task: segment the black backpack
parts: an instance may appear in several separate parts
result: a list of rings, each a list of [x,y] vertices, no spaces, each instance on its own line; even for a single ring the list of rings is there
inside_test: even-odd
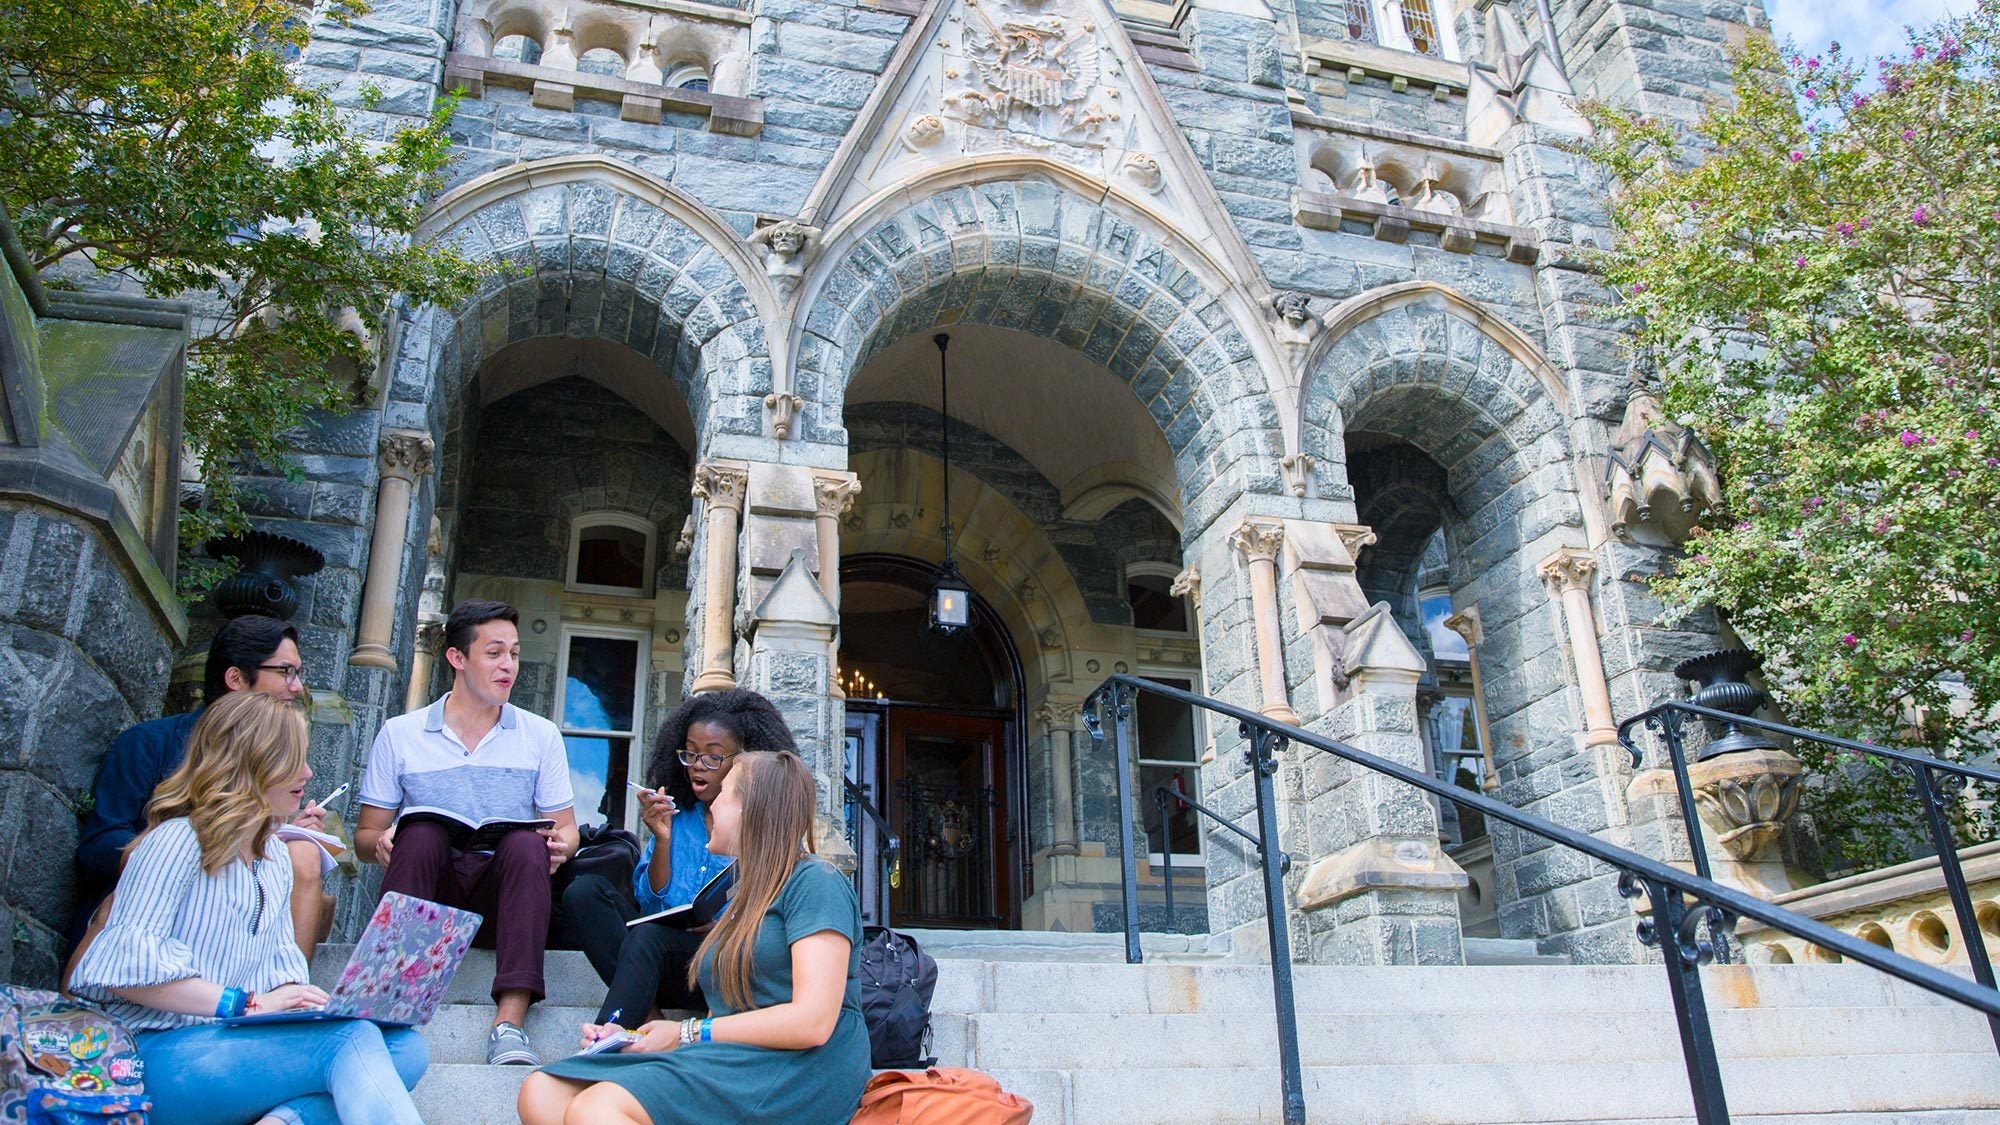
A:
[[[936,960],[922,951],[914,939],[886,928],[866,926],[861,951],[860,1002],[871,1045],[871,1065],[876,1069],[923,1069],[937,1062],[935,1058],[925,1057],[930,1038],[930,1007],[938,976]]]

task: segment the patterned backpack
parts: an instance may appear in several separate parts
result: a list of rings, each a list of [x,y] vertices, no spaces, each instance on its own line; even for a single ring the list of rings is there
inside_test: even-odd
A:
[[[0,985],[0,1123],[28,1125],[145,1125],[152,1103],[144,1096],[143,1065],[131,1034],[112,1017],[87,1003],[64,998],[57,993]]]

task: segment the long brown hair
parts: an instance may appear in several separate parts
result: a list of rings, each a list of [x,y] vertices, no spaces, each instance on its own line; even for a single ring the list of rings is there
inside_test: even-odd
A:
[[[306,717],[295,705],[255,691],[235,691],[209,705],[192,729],[182,765],[160,784],[147,807],[148,830],[177,816],[189,818],[200,846],[202,869],[212,876],[246,851],[260,855],[277,822],[265,792],[298,779],[306,764],[309,733]]]
[[[789,751],[752,751],[739,754],[725,783],[734,778],[741,805],[737,834],[734,888],[728,908],[703,940],[689,967],[689,986],[698,986],[698,968],[711,953],[724,1000],[737,1012],[755,1008],[752,986],[754,944],[761,924],[803,855],[800,848],[813,849],[814,778],[799,756]]]

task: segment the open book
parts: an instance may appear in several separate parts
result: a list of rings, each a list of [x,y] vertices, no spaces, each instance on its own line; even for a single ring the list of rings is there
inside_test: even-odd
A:
[[[288,823],[281,823],[274,833],[282,840],[308,840],[318,845],[321,853],[320,871],[323,877],[336,865],[336,856],[347,848],[346,842],[336,835]]]
[[[689,929],[710,923],[722,912],[735,879],[735,867],[733,863],[710,878],[696,894],[690,903],[633,919],[627,923],[628,928],[659,920],[677,928]]]
[[[430,806],[416,806],[403,809],[397,817],[396,824],[399,830],[403,824],[410,822],[428,822],[444,825],[450,834],[452,849],[463,852],[491,852],[505,835],[516,830],[536,830],[556,827],[552,819],[519,820],[504,818],[491,818],[476,822],[453,810]]]

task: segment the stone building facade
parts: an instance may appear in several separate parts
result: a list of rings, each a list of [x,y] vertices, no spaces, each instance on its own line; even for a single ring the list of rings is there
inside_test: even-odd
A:
[[[1727,87],[1726,47],[1764,26],[1761,5],[1664,0],[383,0],[351,23],[321,22],[298,65],[383,130],[456,95],[457,164],[420,230],[487,268],[482,290],[460,307],[387,309],[373,404],[300,435],[305,481],[258,481],[260,523],[326,554],[300,611],[316,708],[314,769],[331,784],[358,771],[381,720],[436,691],[438,614],[464,596],[504,596],[524,608],[522,703],[555,716],[609,798],[583,815],[613,818],[664,712],[689,692],[742,684],[782,704],[821,778],[822,828],[858,851],[869,908],[906,923],[1071,929],[1113,926],[1120,850],[1110,757],[1083,734],[1077,707],[1108,674],[1132,671],[1278,716],[1654,855],[1677,847],[1655,801],[1627,797],[1633,769],[1611,725],[1675,688],[1669,667],[1713,635],[1666,626],[1644,582],[1674,550],[1671,535],[1607,513],[1605,456],[1634,390],[1615,303],[1586,259],[1609,238],[1603,177],[1569,147],[1588,131],[1572,99],[1597,95],[1684,117]],[[1381,780],[1290,750],[1279,776],[1297,955],[1321,962],[1457,962],[1474,926],[1582,960],[1629,960],[1632,925],[1608,870],[1497,828],[1488,836]],[[1178,792],[1246,821],[1253,798],[1235,730],[1159,706],[1140,714],[1148,923],[1261,944],[1262,891],[1236,839],[1200,825]],[[974,628],[952,648],[923,633],[921,603],[948,551],[976,597]],[[909,843],[895,887],[843,778],[857,782]],[[1160,909],[1162,850],[1177,868],[1175,916]]]

